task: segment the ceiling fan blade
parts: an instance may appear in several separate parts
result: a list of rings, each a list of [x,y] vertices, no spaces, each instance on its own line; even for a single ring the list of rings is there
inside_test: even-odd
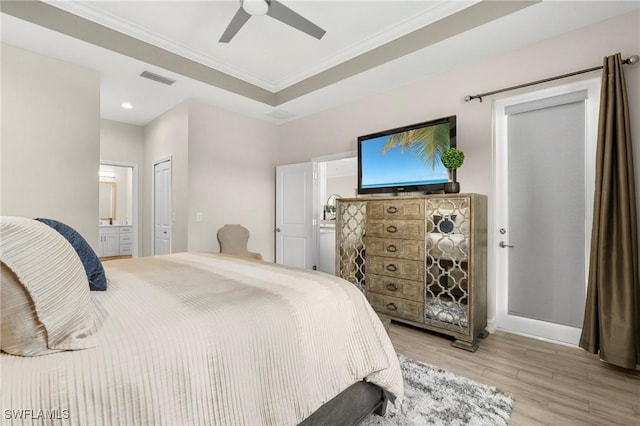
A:
[[[269,9],[267,15],[318,39],[322,38],[326,32],[326,31],[300,15],[283,4],[275,0],[271,0]]]
[[[237,33],[242,27],[249,19],[251,15],[245,11],[241,6],[232,19],[219,41],[219,42],[224,43],[228,43]]]

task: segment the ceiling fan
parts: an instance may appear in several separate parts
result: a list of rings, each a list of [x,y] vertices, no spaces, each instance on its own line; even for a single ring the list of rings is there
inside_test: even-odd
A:
[[[267,15],[277,20],[318,39],[323,37],[326,31],[308,20],[278,1],[274,0],[240,0],[240,7],[232,19],[219,41],[222,43],[228,43],[237,33],[249,19],[252,16]]]

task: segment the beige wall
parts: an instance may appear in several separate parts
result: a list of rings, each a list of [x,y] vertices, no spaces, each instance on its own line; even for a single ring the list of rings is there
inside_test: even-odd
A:
[[[152,201],[153,165],[156,161],[170,157],[172,161],[172,210],[173,214],[171,240],[171,249],[172,253],[188,251],[188,229],[187,218],[189,197],[188,188],[189,184],[188,175],[188,102],[184,102],[159,117],[144,127],[144,137],[143,198],[143,202],[145,214],[143,224],[143,255],[152,255],[152,238],[153,216]]]
[[[31,217],[45,217],[61,221],[78,230],[95,250],[98,245],[98,178],[100,139],[100,85],[99,74],[94,71],[19,49],[3,44],[1,53],[2,115],[0,171],[1,214]]]
[[[457,144],[465,153],[465,165],[457,172],[462,191],[489,194],[490,235],[489,270],[489,319],[493,322],[495,314],[495,289],[493,259],[493,220],[492,111],[494,98],[488,96],[481,104],[477,101],[465,103],[463,99],[467,95],[493,90],[601,64],[604,56],[620,52],[626,57],[640,53],[640,13],[636,11],[505,54],[433,76],[398,89],[364,99],[285,124],[281,128],[282,133],[279,151],[279,162],[283,164],[307,161],[311,158],[356,150],[357,136],[449,115],[457,115]],[[640,117],[640,65],[625,67],[631,117]],[[636,142],[640,140],[640,120],[633,120],[632,135]],[[640,148],[634,151],[636,168],[636,182],[640,174]],[[600,76],[596,71],[577,78],[584,79]],[[566,79],[552,84],[564,84],[570,81]],[[512,96],[518,92],[510,92],[502,96]],[[537,86],[533,90],[545,87]]]
[[[138,253],[143,254],[143,235],[145,208],[143,201],[143,193],[145,176],[144,161],[144,131],[143,127],[110,120],[102,119],[100,123],[100,161],[105,161],[133,163],[138,165],[138,216],[134,219],[137,221],[138,233]]]
[[[261,252],[265,260],[274,260],[275,184],[275,166],[277,162],[277,145],[279,138],[278,126],[192,101],[189,110],[189,182],[188,243],[189,251],[220,251],[216,236],[217,230],[225,224],[240,223],[250,231],[249,250]],[[196,213],[202,213],[203,219],[200,223],[196,221]]]
[[[134,125],[105,119],[101,119],[100,135],[101,139],[100,150],[100,161],[112,161],[136,163],[142,165],[144,158],[144,131],[143,127]]]
[[[346,176],[330,178],[326,178],[326,198],[333,194],[337,194],[344,198],[355,197],[357,193],[357,176]]]
[[[187,101],[158,118],[144,128],[145,183],[143,200],[145,211],[143,255],[151,255],[152,225],[152,213],[151,202],[153,162],[163,158],[171,157],[173,161],[172,180],[172,206],[175,217],[172,227],[172,252],[189,251],[219,252],[216,234],[218,229],[226,223],[241,223],[251,231],[250,250],[262,252],[265,260],[272,260],[274,256],[274,242],[273,229],[275,217],[275,170],[279,132],[277,126],[194,101]],[[197,222],[197,213],[202,213],[202,222]]]

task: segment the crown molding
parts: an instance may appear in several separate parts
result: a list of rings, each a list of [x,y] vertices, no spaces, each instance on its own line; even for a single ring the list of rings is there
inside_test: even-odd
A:
[[[482,0],[472,0],[448,2],[428,2],[429,7],[422,12],[386,28],[371,36],[345,47],[335,54],[309,67],[294,72],[277,81],[268,81],[231,64],[215,59],[205,52],[183,44],[98,8],[92,2],[48,0],[41,0],[45,3],[98,24],[161,48],[170,52],[213,68],[271,92],[277,92],[360,55],[454,13],[471,6]]]

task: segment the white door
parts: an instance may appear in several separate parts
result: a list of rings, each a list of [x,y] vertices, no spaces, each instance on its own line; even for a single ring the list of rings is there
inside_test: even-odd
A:
[[[311,162],[279,166],[276,167],[276,227],[275,231],[276,247],[276,263],[308,269],[316,269],[314,262],[315,255],[314,251],[315,243],[314,237],[316,223],[313,216],[313,166]]]
[[[169,159],[155,164],[154,165],[154,255],[171,254],[171,160]]]
[[[497,101],[495,107],[496,121],[496,177],[495,181],[496,211],[495,249],[497,289],[496,319],[498,328],[510,331],[573,344],[579,340],[584,312],[593,196],[597,123],[599,96],[599,80],[584,82],[540,91]]]

